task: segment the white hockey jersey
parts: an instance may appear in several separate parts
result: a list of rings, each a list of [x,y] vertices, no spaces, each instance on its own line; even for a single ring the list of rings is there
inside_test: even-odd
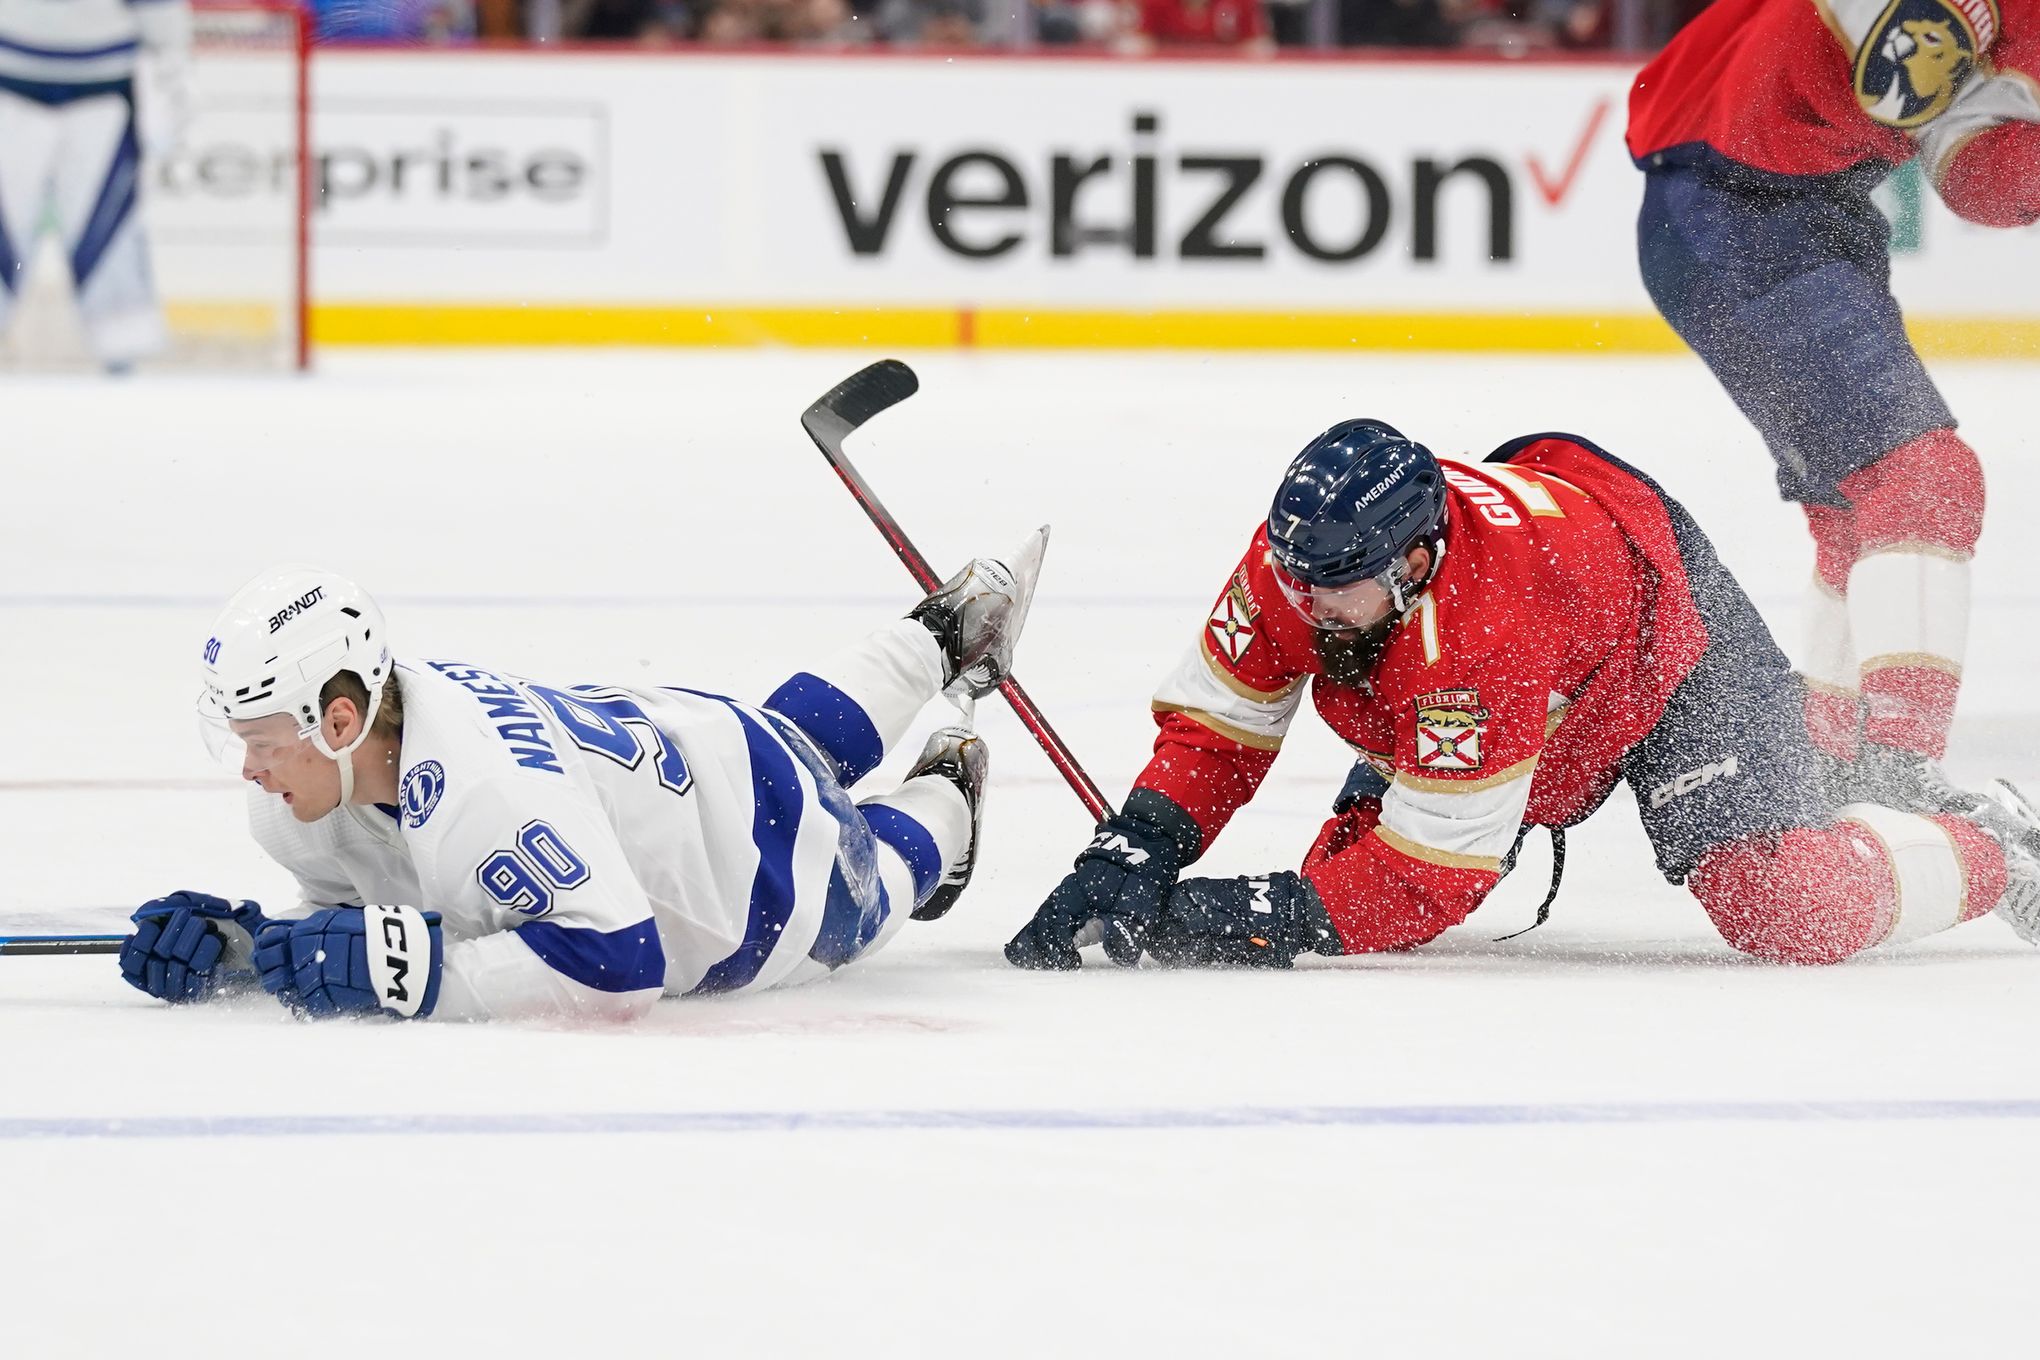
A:
[[[133,77],[138,51],[146,50],[180,60],[190,46],[191,16],[186,0],[0,0],[0,79],[50,85],[76,85],[115,81]]]
[[[542,1014],[634,1015],[661,995],[755,987],[820,975],[868,948],[893,908],[878,874],[871,832],[820,756],[787,721],[756,707],[685,689],[542,685],[460,662],[397,662],[404,711],[399,805],[383,808],[344,806],[313,825],[298,823],[275,795],[251,792],[251,825],[261,846],[298,878],[304,909],[335,905],[409,905],[442,914],[445,952],[437,1017],[467,1019]]]

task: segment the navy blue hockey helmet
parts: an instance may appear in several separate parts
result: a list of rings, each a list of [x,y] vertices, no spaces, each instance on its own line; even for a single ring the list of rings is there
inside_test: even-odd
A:
[[[1339,585],[1378,575],[1392,568],[1414,544],[1439,538],[1445,521],[1446,482],[1434,454],[1384,422],[1367,419],[1344,420],[1311,441],[1289,465],[1268,516],[1268,538],[1278,563],[1297,580],[1313,585]]]

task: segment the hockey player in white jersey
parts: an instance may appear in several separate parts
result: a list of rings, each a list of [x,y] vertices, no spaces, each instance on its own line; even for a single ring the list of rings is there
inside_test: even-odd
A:
[[[357,585],[329,573],[294,567],[264,574],[233,597],[205,645],[203,720],[250,781],[251,828],[266,852],[297,876],[302,901],[287,914],[186,891],[144,905],[120,956],[127,980],[165,1001],[199,1000],[253,979],[299,1013],[471,1019],[545,1016],[636,1017],[661,996],[769,986],[821,976],[884,945],[909,917],[931,920],[951,907],[973,869],[988,759],[982,740],[963,727],[939,730],[899,789],[854,803],[849,793],[937,693],[981,697],[1007,675],[1046,543],[1045,528],[1005,564],[980,558],[901,619],[816,669],[797,673],[757,706],[686,688],[542,684],[464,662],[393,659],[382,613]]]
[[[181,119],[192,24],[186,0],[0,0],[0,335],[6,332],[45,217],[52,217],[70,270],[81,319],[96,358],[116,371],[160,351],[166,339],[137,208],[142,173],[141,142],[137,132],[135,82],[138,53],[148,53],[165,107],[151,124],[172,129]]]

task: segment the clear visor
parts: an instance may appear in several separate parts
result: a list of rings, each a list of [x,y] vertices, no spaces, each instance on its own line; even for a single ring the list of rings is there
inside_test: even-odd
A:
[[[1276,565],[1272,574],[1290,605],[1314,628],[1325,631],[1349,631],[1373,628],[1404,609],[1406,581],[1400,563],[1375,576],[1335,586],[1317,586],[1301,581]]]
[[[223,716],[208,696],[201,696],[197,707],[198,727],[208,752],[216,764],[238,778],[250,779],[277,766],[311,740],[312,732],[299,726],[291,715],[278,713],[257,719],[231,720]]]

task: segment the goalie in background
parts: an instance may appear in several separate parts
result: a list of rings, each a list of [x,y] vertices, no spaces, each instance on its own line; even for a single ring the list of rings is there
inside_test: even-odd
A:
[[[150,125],[173,143],[185,119],[192,22],[185,0],[0,0],[0,336],[11,326],[25,275],[45,221],[53,224],[68,266],[83,329],[95,358],[114,373],[162,351],[167,339],[137,205],[143,176],[135,92],[138,54],[149,54],[159,106],[150,110]]]
[[[197,1000],[254,980],[300,1015],[382,1014],[405,1018],[637,1017],[662,996],[755,989],[819,978],[877,950],[908,920],[942,916],[965,888],[976,860],[988,753],[969,728],[938,729],[900,787],[855,802],[850,794],[937,693],[981,698],[1008,674],[1046,544],[1044,529],[1004,564],[980,557],[909,612],[753,705],[697,690],[639,685],[547,686],[460,662],[393,659],[382,612],[357,585],[327,572],[285,567],[256,578],[230,601],[204,648],[203,722],[250,788],[250,827],[264,850],[298,879],[300,902],[282,913],[189,891],[144,904],[119,959],[131,984],[166,1001]]]

